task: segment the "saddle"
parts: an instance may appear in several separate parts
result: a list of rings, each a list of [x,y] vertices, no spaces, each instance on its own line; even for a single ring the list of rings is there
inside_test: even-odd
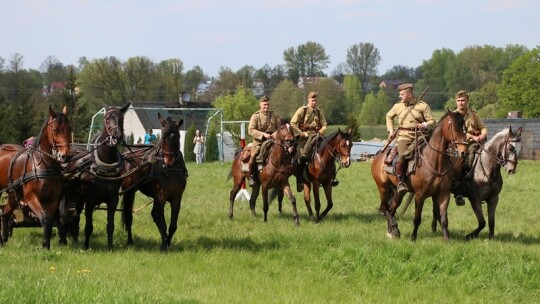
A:
[[[246,146],[245,146],[241,152],[240,160],[244,163],[248,163],[250,159],[251,153],[252,144],[251,143]]]

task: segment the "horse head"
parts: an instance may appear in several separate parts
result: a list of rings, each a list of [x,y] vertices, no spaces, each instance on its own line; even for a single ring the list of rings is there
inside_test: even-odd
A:
[[[60,162],[65,162],[69,159],[71,146],[71,133],[72,131],[71,126],[67,117],[67,106],[64,106],[62,112],[56,113],[50,105],[49,110],[49,117],[47,121],[47,127],[42,134],[43,140],[47,141],[47,144],[50,145],[52,154],[55,159]]]
[[[337,144],[335,148],[335,152],[339,157],[341,166],[347,168],[351,165],[350,157],[352,146],[353,146],[351,133],[352,129],[347,132],[342,132],[338,127]]]
[[[504,140],[504,144],[502,146],[502,151],[501,156],[503,165],[508,174],[514,174],[517,168],[518,160],[519,153],[521,152],[521,136],[522,128],[520,127],[513,133],[511,126]]]
[[[287,122],[282,122],[278,127],[277,131],[274,133],[275,135],[276,140],[286,148],[290,149],[294,147],[294,143],[295,139],[293,134],[289,123]]]
[[[458,112],[453,112],[447,109],[447,114],[441,118],[440,124],[442,124],[442,132],[444,140],[449,143],[449,150],[455,156],[461,158],[465,158],[468,153],[468,143],[466,139],[466,128],[465,121],[463,115]]]
[[[120,108],[114,107],[107,107],[104,117],[104,130],[108,146],[111,147],[117,146],[119,143],[123,141],[124,133],[124,115],[131,103],[129,102]]]
[[[177,122],[170,117],[164,120],[160,113],[158,113],[158,118],[161,123],[162,127],[161,134],[161,147],[164,157],[164,165],[169,168],[173,166],[178,158],[181,157],[180,152],[180,128],[184,121],[181,119]]]

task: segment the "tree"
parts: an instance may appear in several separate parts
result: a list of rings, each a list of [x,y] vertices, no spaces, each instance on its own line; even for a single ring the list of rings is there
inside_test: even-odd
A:
[[[308,87],[309,91],[319,91],[317,108],[318,107],[322,110],[329,125],[330,124],[345,124],[347,113],[345,102],[344,92],[337,82],[331,78],[322,78],[312,85]]]
[[[380,91],[377,97],[374,93],[369,93],[366,97],[359,116],[358,120],[360,124],[365,125],[370,125],[370,126],[379,124],[383,122],[385,118],[385,111],[386,107],[383,103],[386,98],[385,96],[383,100],[384,91]]]
[[[516,59],[508,69],[503,74],[503,78],[498,90],[498,94],[500,106],[497,112],[497,117],[505,117],[509,111],[522,111],[523,116],[527,118],[540,118],[540,86],[538,85],[540,82],[540,47],[537,47]]]
[[[107,58],[93,60],[84,64],[79,75],[80,83],[80,90],[85,93],[87,99],[96,99],[102,103],[109,105],[117,106],[125,104],[129,99],[127,84],[126,75],[123,69],[123,65],[121,61],[115,57],[105,57]]]
[[[347,50],[346,61],[353,74],[359,77],[360,81],[365,87],[369,81],[372,77],[376,76],[377,72],[377,67],[381,60],[381,55],[380,57],[379,50],[371,43],[362,43],[364,42],[353,45]]]
[[[330,61],[330,56],[326,54],[324,47],[318,43],[309,41],[306,43],[298,46],[297,48],[291,47],[284,51],[283,55],[283,59],[289,75],[289,79],[296,83],[301,76],[324,76],[323,70],[326,69]]]
[[[456,59],[455,53],[449,49],[435,50],[430,59],[423,62],[421,67],[422,71],[422,80],[417,83],[417,87],[424,87],[429,84],[430,98],[430,105],[432,109],[441,109],[449,98],[452,98],[455,92],[449,91],[447,90],[454,87],[454,70]]]
[[[220,160],[219,153],[217,134],[217,126],[213,124],[212,124],[208,133],[208,137],[206,138],[206,142],[205,161],[208,162],[212,162]]]
[[[381,79],[386,80],[399,80],[403,82],[404,83],[415,83],[417,79],[416,78],[416,72],[414,68],[401,65],[396,65],[391,68],[391,69],[386,71],[386,73],[381,76]]]
[[[214,106],[217,108],[223,108],[224,120],[244,121],[249,120],[254,112],[258,110],[258,103],[251,89],[247,89],[242,86],[238,86],[236,89],[234,94],[224,94],[218,97],[214,102]],[[237,125],[228,125],[224,128],[232,134],[235,143],[239,143],[240,131],[240,127]]]
[[[349,114],[354,113],[355,115],[359,113],[362,104],[363,98],[363,94],[362,85],[360,81],[357,76],[353,75],[346,75],[343,84],[345,97],[346,110]]]
[[[50,54],[40,66],[40,71],[44,76],[44,82],[48,85],[54,82],[64,82],[66,79],[66,70],[63,64],[54,56]]]
[[[277,113],[281,118],[286,119],[290,119],[297,109],[302,106],[304,102],[303,91],[296,86],[291,80],[287,79],[281,81],[274,91],[270,98],[271,100],[271,109]]]
[[[127,100],[134,101],[146,100],[152,97],[152,92],[150,92],[155,74],[155,67],[153,62],[147,57],[130,57],[125,63],[123,68],[127,82]],[[182,70],[182,64],[180,60],[177,60],[178,64],[177,69],[173,71],[175,79],[180,77]]]

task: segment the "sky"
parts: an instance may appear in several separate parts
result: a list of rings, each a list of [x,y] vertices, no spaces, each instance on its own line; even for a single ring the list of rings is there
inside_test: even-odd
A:
[[[114,56],[124,61],[131,57],[146,56],[155,62],[175,58],[182,60],[185,72],[198,64],[209,77],[218,76],[221,66],[236,71],[248,64],[258,69],[267,64],[272,67],[283,63],[283,51],[312,41],[323,45],[331,60],[325,72],[329,74],[341,63],[345,63],[347,50],[353,45],[360,43],[372,43],[379,51],[381,58],[377,71],[382,74],[397,65],[416,68],[431,57],[434,51],[446,48],[457,53],[467,47],[478,45],[504,47],[509,44],[525,45],[529,50],[540,46],[540,1],[536,0],[346,0],[193,0],[189,1],[155,0],[3,0],[0,4],[0,56],[8,63],[11,56],[18,54],[23,55],[24,69],[39,69],[48,56],[53,56],[64,65],[77,64],[82,56],[90,60]]]

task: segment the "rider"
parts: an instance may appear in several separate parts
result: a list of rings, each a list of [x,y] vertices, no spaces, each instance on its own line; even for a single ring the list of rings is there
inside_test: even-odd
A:
[[[324,114],[317,106],[318,96],[318,92],[310,92],[307,99],[307,105],[300,107],[295,113],[290,122],[291,127],[295,136],[299,136],[297,143],[297,149],[300,153],[300,157],[298,158],[297,175],[297,191],[301,192],[303,188],[302,177],[303,171],[310,152],[315,142],[315,138],[318,134],[324,136],[326,130],[327,124]],[[337,184],[337,181],[333,182]]]
[[[467,131],[466,137],[469,144],[467,157],[466,157],[463,169],[465,176],[472,167],[475,153],[483,142],[487,139],[487,135],[488,131],[484,123],[477,113],[468,107],[469,101],[469,95],[465,90],[460,90],[455,94],[455,98],[457,109],[453,112],[459,112],[464,116],[465,124]],[[455,198],[457,206],[463,206],[465,202],[462,195],[456,193]]]
[[[254,176],[256,164],[255,159],[259,152],[262,144],[266,139],[270,139],[273,133],[277,130],[279,122],[279,116],[270,110],[270,98],[265,95],[259,101],[260,110],[256,112],[251,116],[248,128],[248,133],[253,137],[253,141],[251,151],[251,156],[249,162],[249,186],[254,186],[255,184]]]
[[[404,155],[413,141],[414,142],[416,133],[420,130],[431,130],[435,125],[435,120],[433,119],[429,105],[425,102],[421,100],[416,100],[413,94],[413,84],[408,83],[398,86],[400,101],[396,103],[386,115],[386,123],[390,141],[397,137],[398,160],[396,164],[396,174],[398,181],[397,191],[399,195],[403,195],[407,191],[407,187],[404,181],[407,165],[407,160]],[[398,117],[398,128],[394,130],[394,119]]]

